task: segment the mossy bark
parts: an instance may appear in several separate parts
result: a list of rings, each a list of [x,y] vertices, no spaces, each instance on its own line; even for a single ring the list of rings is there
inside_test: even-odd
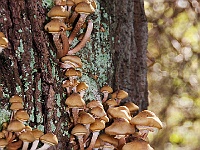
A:
[[[9,41],[9,47],[0,54],[0,106],[1,110],[9,110],[9,99],[12,95],[17,94],[23,97],[24,101],[24,106],[30,115],[29,125],[34,128],[38,128],[47,132],[53,132],[58,136],[59,143],[56,149],[64,149],[68,146],[69,140],[68,136],[69,118],[65,110],[66,91],[61,87],[62,82],[65,78],[56,58],[56,49],[53,43],[51,35],[44,31],[44,26],[50,19],[46,17],[51,5],[44,7],[44,1],[40,0],[8,0],[6,1],[0,1],[0,30],[5,34]],[[128,92],[130,96],[125,100],[134,102],[139,105],[141,110],[146,109],[148,105],[147,95],[147,80],[146,75],[147,71],[146,62],[147,32],[147,23],[144,12],[143,1],[134,0],[134,1],[129,0],[121,1],[120,0],[108,1],[101,0],[97,2],[98,8],[94,15],[90,16],[94,23],[94,27],[91,40],[84,49],[77,53],[81,58],[84,64],[82,70],[83,76],[81,80],[89,84],[89,88],[84,99],[87,101],[101,97],[100,88],[106,83],[112,86],[114,90],[122,89]]]

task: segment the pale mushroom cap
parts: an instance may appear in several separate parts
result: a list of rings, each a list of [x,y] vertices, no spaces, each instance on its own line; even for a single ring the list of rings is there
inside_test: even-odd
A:
[[[25,131],[27,132],[23,132],[19,135],[19,139],[23,140],[21,141],[29,142],[30,143],[34,141],[35,139],[31,131]]]
[[[106,85],[104,86],[99,90],[103,93],[104,92],[112,93],[113,91],[113,90],[110,86]]]
[[[1,138],[0,141],[0,148],[2,148],[7,147],[5,146],[9,143],[6,141],[6,139]]]
[[[12,110],[16,110],[23,109],[24,108],[22,104],[23,103],[17,102],[15,102],[11,104],[10,109]]]
[[[131,124],[144,126],[155,127],[159,129],[162,129],[162,123],[158,117],[152,112],[148,110],[145,110],[139,113],[139,114],[132,118],[130,122]]]
[[[128,108],[125,106],[121,106],[117,107],[110,107],[107,111],[107,112],[109,115],[110,116],[113,118],[123,118],[128,120],[129,122],[131,119],[130,112]]]
[[[87,107],[92,109],[94,107],[103,107],[102,103],[100,101],[96,100],[94,100],[90,101],[87,105]]]
[[[14,118],[20,121],[26,121],[30,118],[29,117],[28,113],[24,110],[20,109],[22,110],[17,110],[17,111],[14,116]]]
[[[118,146],[118,140],[115,138],[113,138],[115,137],[104,133],[102,134],[100,134],[99,137],[101,140],[107,143],[109,143],[116,147]]]
[[[79,13],[81,13],[90,14],[95,12],[95,10],[91,4],[92,3],[81,2],[77,4],[75,8],[75,11]]]
[[[105,121],[100,119],[95,119],[95,122],[90,125],[90,130],[94,132],[97,131],[103,130],[105,127]]]
[[[65,104],[69,106],[68,107],[72,108],[73,107],[83,108],[85,106],[85,102],[78,93],[73,93],[66,99]]]
[[[105,116],[106,114],[105,110],[101,107],[97,107],[99,106],[92,108],[90,112],[92,114],[95,116],[100,117],[98,118]]]
[[[47,16],[53,18],[65,18],[69,16],[69,12],[66,11],[64,6],[56,5],[55,6],[51,8],[52,9],[48,12]]]
[[[78,56],[74,55],[69,55],[62,57],[61,60],[63,62],[67,61],[72,63],[70,64],[74,64],[74,67],[79,68],[83,67],[82,66],[82,63],[80,58]]]
[[[76,88],[77,92],[80,92],[87,89],[88,87],[88,85],[84,82],[80,82],[77,86]]]
[[[40,137],[44,135],[44,134],[41,130],[37,129],[35,129],[31,131],[35,139],[39,139]]]
[[[84,111],[83,111],[79,113],[79,118],[78,116],[77,122],[83,124],[90,124],[94,122],[95,122],[95,118],[90,114]]]
[[[14,120],[10,122],[7,128],[8,131],[17,132],[18,132],[22,131],[25,127],[25,125],[21,122],[17,120]]]
[[[49,32],[50,33],[57,33],[63,30],[66,31],[67,30],[67,26],[62,22],[61,22],[57,19],[52,19],[50,22],[45,25],[45,30]]]
[[[18,95],[13,95],[9,100],[10,103],[17,102],[23,103],[23,99]]]
[[[47,143],[51,145],[57,145],[58,144],[58,140],[56,136],[57,135],[55,135],[52,133],[48,133],[44,134],[44,135],[40,137],[40,141],[44,143]]]
[[[116,91],[112,94],[112,98],[123,99],[127,97],[128,97],[128,93],[126,91],[122,90],[118,90]]]
[[[105,133],[111,135],[126,135],[133,134],[135,131],[135,126],[130,124],[128,121],[128,120],[120,118],[118,118],[114,119],[114,122],[109,126],[105,128]]]
[[[148,142],[141,140],[134,140],[134,141],[127,143],[122,147],[122,150],[130,150],[134,148],[134,150],[154,150],[149,144]]]
[[[78,136],[79,135],[85,135],[87,132],[87,130],[85,126],[81,124],[76,124],[73,129],[72,128],[71,134]]]
[[[131,111],[129,112],[133,112],[139,110],[139,107],[135,104],[132,102],[126,102],[124,105]]]

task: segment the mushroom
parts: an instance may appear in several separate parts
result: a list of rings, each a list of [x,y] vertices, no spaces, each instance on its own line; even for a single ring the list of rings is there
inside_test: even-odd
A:
[[[8,47],[8,42],[7,38],[3,37],[0,37],[0,52],[1,54],[2,50]]]
[[[62,63],[61,63],[60,67],[65,69],[72,68],[82,68],[82,64],[81,60],[78,56],[74,55],[67,55],[61,58]]]
[[[81,50],[81,47],[82,49],[90,38],[91,33],[93,29],[93,24],[91,20],[89,20],[88,23],[87,29],[85,34],[83,38],[80,43],[73,48],[74,49],[69,50],[68,54],[71,55]]]
[[[31,131],[35,139],[32,144],[32,146],[30,150],[36,150],[37,147],[39,143],[39,138],[45,134],[40,130],[38,129],[35,129]]]
[[[11,104],[10,109],[13,111],[11,115],[11,119],[10,120],[14,119],[13,118],[13,117],[17,111],[18,110],[23,109],[23,104],[20,102],[15,102]]]
[[[75,78],[76,79],[78,77],[78,73],[76,72],[75,68],[70,68],[65,71],[65,76],[67,76],[69,78],[70,82],[70,84],[73,84]]]
[[[1,138],[0,139],[0,150],[4,150],[4,149],[8,143],[5,139]]]
[[[135,104],[132,102],[127,102],[123,105],[126,106],[129,110],[130,111],[132,118],[135,114],[139,109],[139,107]]]
[[[103,103],[107,100],[108,96],[108,94],[113,92],[113,90],[110,86],[106,85],[104,85],[100,90],[102,94],[103,92],[104,96],[102,100],[102,104]]]
[[[29,143],[32,143],[35,139],[31,131],[28,131],[24,132],[19,135],[19,139],[23,141],[23,143],[22,150],[28,150]]]
[[[66,99],[65,104],[68,105],[69,108],[72,108],[72,113],[74,124],[75,125],[77,124],[77,120],[79,111],[80,109],[84,109],[85,105],[85,102],[78,93],[73,93]]]
[[[93,100],[91,101],[87,104],[87,108],[90,109],[94,108],[95,107],[102,107],[103,109],[103,106],[101,102],[97,100]]]
[[[12,142],[16,137],[16,135],[12,132],[5,130],[3,132],[6,140],[8,143]]]
[[[17,110],[14,116],[14,119],[21,121],[22,123],[29,120],[29,116],[27,112],[25,110],[21,109],[19,110]]]
[[[38,150],[46,150],[50,147],[54,145],[57,145],[58,144],[58,140],[56,136],[57,135],[55,135],[52,133],[48,133],[44,134],[44,135],[40,137],[40,141],[43,143],[44,143],[42,147],[37,149]]]
[[[71,13],[71,8],[75,5],[74,1],[70,0],[67,0],[66,4],[67,6],[67,10],[69,13],[70,15]]]
[[[107,100],[104,104],[105,107],[109,107],[106,109],[109,109],[111,107],[115,107],[120,105],[116,102],[116,100],[112,98],[112,99]]]
[[[21,132],[25,127],[25,125],[21,122],[17,120],[12,120],[9,124],[7,128],[7,131],[14,132],[18,134],[22,133]]]
[[[122,90],[118,90],[116,91],[112,94],[112,98],[116,99],[117,103],[120,104],[121,100],[127,97],[128,97],[128,93],[126,91]]]
[[[83,137],[87,132],[87,131],[86,127],[81,124],[76,124],[73,129],[72,128],[71,134],[75,135],[78,139],[80,147],[80,150],[84,150],[84,146]]]
[[[22,140],[18,139],[20,140],[14,141],[10,143],[6,146],[6,150],[17,150],[22,147],[22,143],[23,144]]]
[[[91,4],[92,3],[81,2],[77,4],[75,8],[75,11],[80,14],[79,20],[78,21],[75,26],[75,27],[71,33],[69,37],[69,44],[72,44],[72,42],[77,35],[77,34],[81,28],[81,27],[85,21],[87,16],[95,11]]]
[[[90,125],[90,129],[92,132],[92,136],[89,147],[88,146],[87,150],[92,150],[92,149],[94,146],[100,131],[104,129],[105,127],[105,121],[100,119],[95,119],[95,122]]]
[[[19,103],[23,103],[23,99],[18,95],[13,95],[9,100],[10,103],[19,102]]]
[[[154,150],[149,144],[149,143],[140,139],[135,139],[134,141],[127,143],[122,147],[122,150],[129,150],[134,148],[134,150]]]
[[[81,82],[77,85],[76,90],[78,93],[79,91],[80,96],[83,97],[85,93],[86,89],[88,89],[88,85],[84,82]]]
[[[115,150],[113,149],[118,147],[118,140],[115,138],[113,138],[115,137],[104,133],[102,134],[100,134],[99,137],[103,142],[103,150]]]
[[[149,131],[153,132],[158,129],[162,129],[162,123],[158,117],[153,112],[149,110],[144,110],[131,119],[130,123],[136,125],[136,127],[139,131],[139,133],[141,137],[143,140],[147,140],[147,138]]]
[[[99,118],[107,115],[106,114],[106,113],[104,109],[103,108],[103,107],[96,106],[98,107],[93,107],[90,111],[90,112],[95,118]]]
[[[57,5],[65,6],[66,4],[66,0],[54,0],[54,4]]]
[[[128,120],[123,118],[115,118],[113,123],[109,126],[105,128],[105,133],[111,135],[115,135],[115,138],[119,139],[118,146],[119,150],[126,142],[126,139],[125,141],[126,136],[131,134],[135,133],[135,126],[131,124],[130,124]]]
[[[69,96],[72,90],[72,82],[71,84],[70,80],[66,80],[64,81],[63,82],[62,87],[66,88],[67,92],[67,96]]]

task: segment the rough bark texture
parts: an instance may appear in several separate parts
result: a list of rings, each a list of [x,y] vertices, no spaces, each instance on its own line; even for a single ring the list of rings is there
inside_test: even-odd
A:
[[[30,115],[29,125],[34,128],[39,128],[47,132],[52,132],[57,135],[59,142],[58,146],[54,148],[60,150],[68,148],[68,122],[69,118],[65,110],[65,104],[66,94],[61,85],[64,78],[63,73],[60,69],[56,57],[55,45],[52,44],[52,36],[44,31],[44,26],[48,21],[46,17],[48,9],[42,6],[43,0],[9,0],[5,1],[0,1],[0,30],[5,34],[9,41],[9,48],[3,51],[0,55],[0,106],[1,110],[6,109],[10,110],[8,100],[12,95],[17,94],[23,97],[24,101],[25,107]],[[92,42],[86,45],[86,48],[79,53],[84,64],[83,73],[86,77],[81,80],[91,78],[88,83],[94,95],[85,99],[90,100],[99,96],[99,90],[102,85],[106,83],[113,86],[114,90],[123,89],[129,93],[128,101],[132,101],[139,105],[141,110],[146,109],[148,104],[147,97],[147,84],[146,75],[147,71],[146,62],[147,32],[147,24],[144,12],[143,1],[131,0],[119,1],[121,0],[107,1],[102,0],[98,2],[99,10],[91,17],[94,21],[94,29],[92,35]]]

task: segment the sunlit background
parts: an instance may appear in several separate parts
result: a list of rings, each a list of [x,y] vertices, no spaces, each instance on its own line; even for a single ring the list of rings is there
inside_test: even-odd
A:
[[[148,73],[150,110],[154,111],[162,121],[164,125],[164,129],[155,134],[151,134],[149,137],[152,147],[156,150],[200,150],[200,71],[200,59],[199,61],[200,53],[200,1],[194,0],[145,0],[145,9],[148,20],[149,37],[148,54],[149,58],[154,62],[149,68]]]

